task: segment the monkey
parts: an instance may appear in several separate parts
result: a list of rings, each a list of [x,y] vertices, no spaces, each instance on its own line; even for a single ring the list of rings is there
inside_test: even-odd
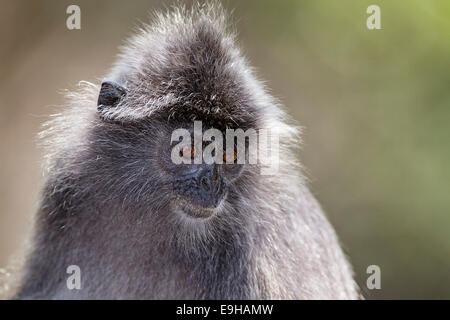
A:
[[[215,3],[173,8],[164,13],[156,13],[152,24],[146,24],[122,47],[118,58],[100,86],[82,81],[79,89],[68,94],[65,110],[50,120],[41,135],[46,147],[46,178],[35,219],[32,241],[15,299],[360,299],[351,266],[342,249],[336,233],[310,190],[296,155],[300,140],[300,130],[281,104],[268,93],[236,43],[236,34],[230,29],[229,15],[221,5]],[[202,129],[217,128],[221,133],[230,128],[269,130],[279,137],[279,162],[277,173],[262,175],[260,164],[235,164],[233,154],[227,163],[198,163],[177,165],[171,160],[173,130],[192,127],[194,121],[202,121]],[[79,289],[67,288],[68,266],[79,266],[81,285]],[[194,146],[179,151],[181,157],[193,158]]]

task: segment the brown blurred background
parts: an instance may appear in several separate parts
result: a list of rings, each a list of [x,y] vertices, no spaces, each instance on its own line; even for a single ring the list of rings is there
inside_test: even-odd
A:
[[[450,12],[450,0],[412,1],[354,0],[260,1],[225,1],[224,6],[233,10],[241,46],[259,74],[304,129],[301,159],[306,168],[312,190],[322,204],[335,227],[353,264],[357,278],[367,298],[450,298]],[[148,21],[148,12],[171,5],[160,1],[60,1],[52,0],[26,1],[0,0],[0,145],[1,155],[0,178],[0,267],[6,267],[14,255],[18,254],[28,232],[42,178],[40,164],[42,152],[36,145],[36,137],[41,125],[63,100],[62,90],[75,88],[80,79],[98,83],[114,60],[118,47],[140,21]],[[372,4],[380,5],[382,31],[366,29],[366,8]],[[381,266],[381,290],[366,290],[366,267],[373,264]],[[68,30],[66,9],[71,3],[81,6],[81,30]]]

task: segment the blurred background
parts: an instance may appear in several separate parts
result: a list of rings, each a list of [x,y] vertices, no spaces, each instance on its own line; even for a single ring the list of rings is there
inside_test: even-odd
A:
[[[301,160],[307,169],[311,189],[323,206],[338,233],[355,269],[357,279],[367,299],[411,298],[415,299],[450,298],[450,0],[409,1],[357,0],[259,1],[225,1],[224,6],[233,10],[241,48],[274,93],[304,129]],[[148,12],[172,5],[162,1],[60,1],[52,0],[24,1],[0,0],[0,145],[1,155],[0,178],[0,268],[8,266],[13,257],[19,255],[29,232],[42,178],[41,165],[42,151],[36,145],[36,136],[42,124],[64,101],[61,91],[75,88],[80,79],[98,83],[114,60],[118,47],[140,21],[148,22]],[[381,290],[366,289],[366,267],[374,264],[381,267]],[[81,7],[81,30],[68,30],[66,9],[72,3]],[[377,4],[381,9],[381,30],[367,30],[367,6]]]

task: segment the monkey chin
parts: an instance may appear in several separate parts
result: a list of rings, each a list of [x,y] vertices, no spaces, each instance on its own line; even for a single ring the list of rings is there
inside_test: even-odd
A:
[[[200,219],[201,220],[206,220],[211,218],[222,210],[225,200],[226,196],[224,196],[219,202],[217,206],[213,207],[206,207],[199,205],[193,203],[187,200],[179,198],[176,199],[171,202],[171,205],[174,211],[186,217],[191,218],[196,220]]]

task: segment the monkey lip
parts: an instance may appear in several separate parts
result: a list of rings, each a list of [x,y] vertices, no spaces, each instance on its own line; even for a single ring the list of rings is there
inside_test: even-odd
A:
[[[194,218],[201,218],[205,219],[210,217],[219,211],[223,202],[223,198],[216,207],[206,207],[192,203],[186,200],[180,198],[176,198],[172,203],[177,210],[182,212],[182,213]]]

